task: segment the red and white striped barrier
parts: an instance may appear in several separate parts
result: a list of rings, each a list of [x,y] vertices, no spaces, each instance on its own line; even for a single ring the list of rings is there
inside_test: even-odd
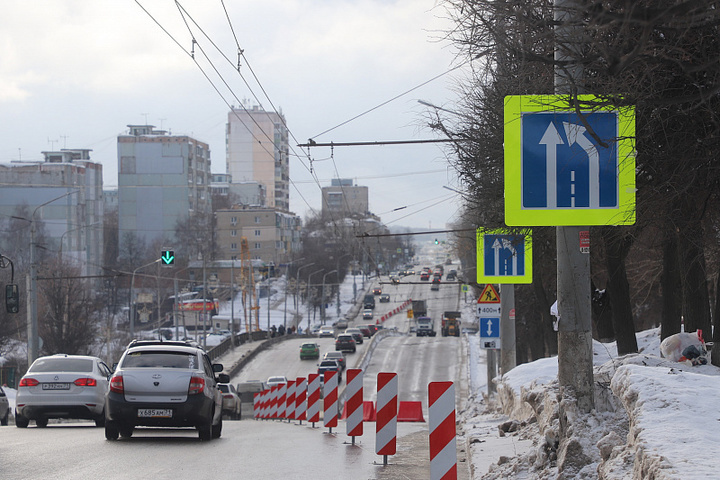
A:
[[[278,389],[277,406],[277,418],[282,419],[286,418],[286,412],[287,390],[287,384],[280,384]]]
[[[346,427],[347,435],[352,437],[352,443],[354,444],[354,437],[363,435],[363,369],[347,369],[347,382],[345,390],[345,395],[347,399],[345,404],[347,409]]]
[[[264,392],[258,392],[253,394],[253,418],[256,419],[260,418],[261,414],[262,404],[261,406],[262,398]]]
[[[376,436],[376,454],[385,456],[383,464],[387,464],[387,456],[396,454],[397,419],[397,403],[398,381],[396,373],[392,373],[380,372],[377,378],[377,391]]]
[[[280,393],[280,385],[275,385],[271,387],[270,404],[270,415],[268,418],[274,419],[278,418],[279,411],[278,402],[279,397]]]
[[[444,480],[457,479],[457,457],[455,411],[455,391],[453,382],[431,382],[428,387],[429,393],[429,425],[430,435],[429,439],[431,480]]]
[[[333,371],[325,371],[324,376],[323,394],[324,396],[324,426],[330,428],[330,433],[332,433],[332,428],[337,427],[338,421],[338,385],[337,372]]]
[[[296,380],[288,380],[287,386],[286,409],[286,413],[285,417],[289,420],[295,420],[296,400]]]
[[[307,384],[306,379],[302,377],[298,377],[296,380],[296,402],[295,419],[301,422],[306,419],[306,406],[307,388]]]
[[[308,395],[307,418],[308,422],[316,423],[319,422],[320,404],[320,383],[319,374],[315,373],[310,373],[308,376]]]

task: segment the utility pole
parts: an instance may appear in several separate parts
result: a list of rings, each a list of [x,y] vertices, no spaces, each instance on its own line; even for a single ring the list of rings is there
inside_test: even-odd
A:
[[[594,408],[594,391],[591,318],[590,263],[589,254],[582,252],[580,246],[580,232],[589,231],[589,226],[557,226],[557,285],[558,307],[560,318],[558,330],[558,380],[561,387],[573,390],[579,410],[588,413]],[[577,63],[572,47],[579,44],[581,30],[574,18],[580,10],[575,0],[554,0],[554,11],[556,42],[554,57],[556,64],[554,81],[556,94],[574,95],[580,93],[573,87],[582,83],[582,68]]]

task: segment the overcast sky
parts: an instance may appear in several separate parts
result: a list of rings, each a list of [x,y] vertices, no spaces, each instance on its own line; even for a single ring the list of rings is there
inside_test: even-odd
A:
[[[212,172],[225,172],[225,127],[229,107],[242,101],[271,110],[275,107],[285,115],[291,134],[291,210],[303,217],[321,205],[320,186],[329,186],[331,178],[352,178],[370,189],[370,208],[388,225],[440,229],[458,213],[458,195],[442,186],[458,188],[456,175],[448,164],[442,144],[322,148],[307,150],[294,146],[311,138],[318,142],[339,142],[411,140],[440,138],[424,126],[428,108],[418,103],[418,98],[452,110],[456,96],[453,89],[462,69],[421,85],[459,65],[454,48],[441,37],[451,26],[440,0],[148,0],[133,1],[35,0],[3,3],[0,32],[0,164],[18,160],[42,160],[42,151],[64,148],[91,148],[93,160],[103,164],[105,188],[117,185],[116,138],[131,124],[152,124],[177,134],[188,134],[211,145]],[[418,86],[415,90],[335,129],[342,123]],[[238,45],[244,53],[238,75]],[[187,14],[183,19],[178,4]]]

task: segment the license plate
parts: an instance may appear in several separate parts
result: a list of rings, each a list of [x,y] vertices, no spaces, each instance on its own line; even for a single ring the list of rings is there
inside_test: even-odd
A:
[[[172,409],[138,409],[137,417],[146,418],[172,418],[173,413]]]
[[[70,388],[70,383],[43,383],[42,385],[42,389],[45,390],[69,390]]]

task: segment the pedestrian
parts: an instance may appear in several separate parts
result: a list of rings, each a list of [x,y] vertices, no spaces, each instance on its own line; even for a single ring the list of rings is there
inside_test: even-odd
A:
[[[285,326],[283,325],[279,325],[278,330],[278,334],[281,336],[285,334],[286,332]]]
[[[272,325],[271,330],[271,338],[274,338],[276,334],[277,329],[276,329],[275,325]]]

